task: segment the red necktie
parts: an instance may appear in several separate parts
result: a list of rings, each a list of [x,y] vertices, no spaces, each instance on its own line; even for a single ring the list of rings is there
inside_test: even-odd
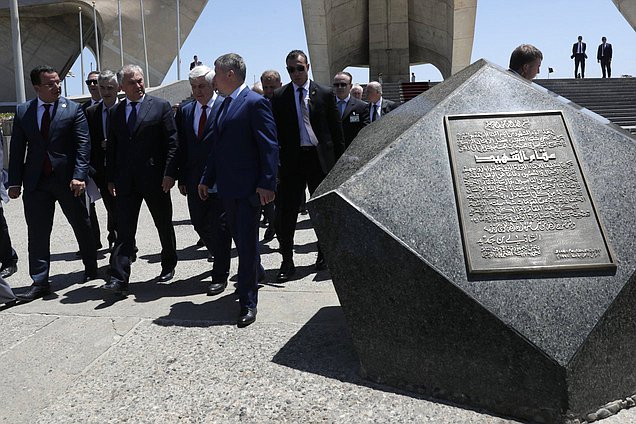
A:
[[[207,119],[207,115],[206,110],[208,106],[206,105],[202,105],[201,108],[201,113],[199,121],[197,136],[199,140],[201,140],[203,136],[203,132],[206,125]]]
[[[45,147],[48,147],[49,132],[51,120],[49,109],[51,105],[49,104],[44,104],[45,111],[42,116],[40,128],[41,134],[45,142]],[[52,165],[48,154],[48,150],[45,148],[45,159],[43,165],[43,173],[47,176],[51,175],[52,171]]]

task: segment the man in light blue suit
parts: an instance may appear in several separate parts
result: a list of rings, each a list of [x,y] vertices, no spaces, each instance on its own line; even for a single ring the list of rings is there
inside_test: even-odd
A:
[[[210,188],[207,199],[203,200],[198,196],[198,188],[213,142],[214,121],[224,98],[217,95],[214,89],[214,70],[203,65],[194,67],[190,72],[189,79],[195,101],[188,103],[179,109],[175,117],[179,136],[179,160],[178,185],[180,193],[186,196],[192,225],[214,259],[211,283],[207,289],[207,294],[213,296],[222,292],[226,287],[229,274],[231,251],[231,236],[227,225],[222,203],[214,186]]]
[[[240,310],[237,326],[243,328],[256,320],[258,291],[258,275],[262,270],[259,253],[258,230],[261,206],[272,202],[275,196],[278,156],[278,148],[276,127],[270,105],[267,99],[249,89],[245,84],[246,68],[242,56],[232,53],[220,56],[215,62],[215,83],[220,95],[225,97],[215,120],[213,144],[204,174],[198,189],[200,197],[205,200],[208,196],[208,189],[216,184],[219,196],[223,201],[232,236],[236,244],[239,258],[238,287]]]
[[[85,182],[88,177],[90,150],[87,122],[80,105],[61,96],[61,82],[57,72],[49,66],[38,66],[31,71],[30,76],[37,98],[17,106],[10,147],[9,178],[9,198],[17,199],[24,185],[24,207],[28,233],[29,269],[33,284],[29,290],[18,297],[25,302],[50,294],[49,272],[50,262],[50,235],[52,230],[56,201],[60,206],[72,228],[78,241],[85,270],[83,282],[95,279],[97,274],[96,247],[85,202]]]

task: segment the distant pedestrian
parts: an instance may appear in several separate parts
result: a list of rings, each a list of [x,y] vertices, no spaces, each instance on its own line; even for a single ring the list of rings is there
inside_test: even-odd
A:
[[[411,82],[416,82],[416,77],[414,73],[411,73]]]
[[[357,99],[361,100],[363,95],[363,88],[362,86],[358,84],[354,84],[351,89],[351,93],[350,91],[351,96]]]
[[[571,57],[575,62],[575,71],[574,69],[575,78],[584,78],[585,68],[585,59],[587,59],[586,50],[586,43],[582,42],[583,38],[582,36],[578,36],[578,41],[572,45],[572,53]],[[579,65],[581,70],[580,75],[578,71]]]
[[[190,63],[190,69],[191,71],[194,67],[199,66],[203,64],[200,60],[199,62],[197,55],[194,55],[193,58],[193,62]]]
[[[597,59],[598,63],[600,63],[602,71],[602,78],[606,78],[611,78],[611,67],[612,53],[613,53],[611,44],[606,42],[608,41],[604,35],[602,38],[602,43],[599,45],[597,53]]]

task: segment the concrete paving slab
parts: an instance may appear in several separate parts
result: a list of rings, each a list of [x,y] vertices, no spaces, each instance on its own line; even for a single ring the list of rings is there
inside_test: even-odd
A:
[[[120,340],[139,320],[134,318],[100,318],[50,317],[51,322],[0,355],[0,373],[4,389],[0,400],[0,421],[10,423],[31,423],[40,410],[61,393],[87,366]],[[19,326],[27,317],[30,325],[24,326],[34,328],[44,321],[38,316],[21,317],[6,313],[2,318]]]
[[[56,316],[4,314],[0,318],[0,357],[19,344],[57,319]]]

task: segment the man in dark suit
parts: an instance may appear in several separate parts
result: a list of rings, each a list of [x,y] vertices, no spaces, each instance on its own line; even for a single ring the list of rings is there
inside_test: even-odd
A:
[[[600,63],[602,71],[602,78],[611,78],[611,70],[612,50],[612,46],[609,42],[608,44],[605,36],[602,37],[602,42],[599,46],[597,52],[597,59],[598,63]]]
[[[237,289],[239,297],[240,311],[236,326],[244,327],[256,321],[259,274],[263,274],[259,253],[258,230],[261,206],[274,201],[278,160],[278,149],[276,129],[269,102],[262,96],[250,90],[245,84],[246,68],[243,59],[238,54],[230,53],[221,56],[215,60],[215,83],[220,95],[225,97],[214,123],[214,139],[204,175],[199,186],[199,194],[205,201],[209,196],[208,189],[216,184],[218,195],[222,199],[231,233],[237,248],[239,260]],[[216,292],[220,293],[226,288],[222,285]]]
[[[5,187],[6,173],[4,170],[4,142],[2,130],[0,128],[0,278],[6,278],[17,272],[17,265],[18,257],[16,252],[12,246],[7,223],[4,214],[2,203],[10,201]]]
[[[190,70],[194,69],[197,65],[198,66],[202,65],[202,62],[198,60],[198,59],[197,55],[194,55],[193,60],[194,61],[190,63]]]
[[[85,115],[88,108],[101,103],[102,98],[98,88],[98,78],[100,71],[90,71],[85,82],[92,98],[82,104],[82,109]],[[92,229],[98,250],[102,248],[99,223],[95,207],[95,203],[91,201],[89,205],[89,215]],[[89,174],[92,178],[93,176]]]
[[[108,190],[108,186],[105,171],[107,139],[109,122],[108,115],[109,110],[119,102],[117,95],[119,88],[116,75],[112,70],[105,70],[100,73],[98,77],[98,88],[102,101],[86,109],[85,113],[88,121],[91,144],[91,158],[90,162],[93,173],[91,176],[99,190],[107,212],[107,224],[109,249],[113,250],[116,240],[116,220],[115,199]],[[97,227],[97,236],[99,236],[99,227]],[[90,212],[94,214],[94,207]],[[95,224],[92,229],[95,230]]]
[[[575,62],[575,70],[574,72],[575,78],[579,78],[579,74],[578,72],[579,64],[581,70],[580,74],[580,78],[584,78],[585,66],[585,59],[587,59],[586,50],[586,43],[582,42],[583,37],[578,35],[578,41],[573,44],[571,58],[573,58]]]
[[[369,107],[367,103],[350,95],[352,84],[352,75],[347,72],[339,72],[334,76],[333,85],[336,96],[337,105],[340,115],[344,138],[345,147],[348,147],[361,129],[370,123],[369,116]]]
[[[375,81],[373,81],[367,84],[367,98],[369,102],[369,109],[370,121],[373,122],[398,107],[400,104],[382,97],[382,87],[380,83]]]
[[[79,244],[85,269],[83,282],[96,278],[97,273],[96,248],[85,203],[85,182],[88,177],[90,149],[86,119],[79,105],[60,96],[61,82],[57,72],[49,66],[39,66],[31,71],[31,79],[37,98],[17,106],[13,127],[10,149],[9,178],[9,198],[17,199],[24,185],[24,209],[28,232],[29,270],[33,283],[29,290],[19,296],[22,301],[30,301],[50,293],[49,271],[50,267],[50,236],[52,229],[56,200],[72,227]]]
[[[222,202],[215,186],[210,187],[207,198],[203,201],[198,194],[198,188],[213,142],[213,126],[217,113],[224,98],[217,95],[214,89],[214,71],[206,66],[197,66],[188,74],[194,101],[188,103],[179,110],[176,118],[179,136],[179,190],[181,194],[186,195],[192,224],[214,260],[211,283],[206,291],[210,296],[218,294],[226,287],[230,269],[231,237],[227,224]]]
[[[114,293],[127,294],[138,219],[142,201],[146,203],[158,231],[161,245],[161,272],[158,277],[159,282],[166,282],[173,278],[177,259],[175,232],[172,222],[172,206],[170,190],[174,185],[178,166],[177,161],[178,142],[176,126],[170,102],[145,94],[143,70],[137,65],[126,65],[116,74],[120,86],[127,98],[111,109],[109,116],[109,130],[106,157],[106,175],[110,193],[116,198],[117,220],[117,242],[111,258],[111,279],[103,288]]]
[[[278,131],[278,139],[280,146],[280,182],[279,189],[281,212],[280,226],[277,230],[282,262],[276,281],[283,282],[288,280],[296,273],[293,258],[294,233],[298,214],[306,184],[312,194],[335,164],[344,151],[345,146],[339,112],[335,100],[335,96],[330,88],[321,86],[310,80],[308,74],[310,65],[304,52],[294,49],[287,56],[286,61],[287,69],[292,81],[275,92],[272,101],[272,107]],[[326,264],[319,247],[316,265],[317,270],[325,269]]]

